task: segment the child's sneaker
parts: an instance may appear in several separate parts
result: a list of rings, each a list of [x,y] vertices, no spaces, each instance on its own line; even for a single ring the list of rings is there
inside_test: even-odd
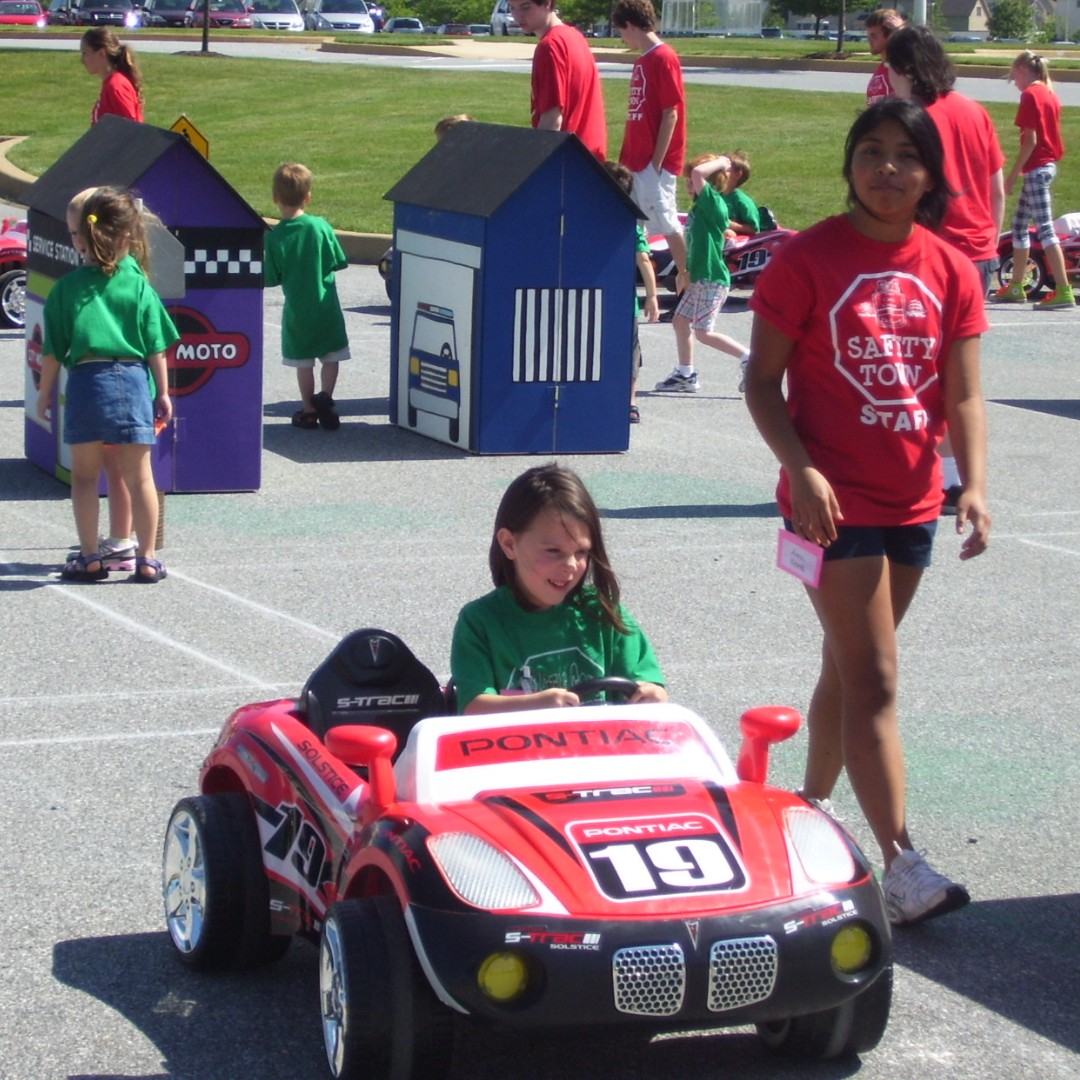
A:
[[[1009,285],[999,289],[993,293],[992,298],[995,302],[1006,303],[1028,303],[1029,299],[1023,287],[1019,285]]]
[[[1066,286],[1055,290],[1035,304],[1035,308],[1041,310],[1071,308],[1075,305],[1075,295],[1071,287]]]
[[[135,568],[136,544],[134,538],[126,538],[118,539],[111,537],[107,538],[99,538],[99,551],[101,555],[104,567],[111,572],[133,572]]]
[[[913,924],[946,914],[967,904],[971,899],[965,887],[954,883],[931,867],[922,853],[902,849],[896,844],[897,854],[881,881],[889,920],[893,925]]]
[[[681,375],[676,367],[666,379],[655,384],[655,391],[669,391],[694,393],[698,391],[700,387],[697,371],[693,372],[688,376]]]

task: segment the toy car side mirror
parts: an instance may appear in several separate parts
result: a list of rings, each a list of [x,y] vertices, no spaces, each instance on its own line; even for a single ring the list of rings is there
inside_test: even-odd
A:
[[[765,782],[768,774],[769,748],[772,744],[786,740],[797,732],[802,722],[801,714],[793,708],[781,706],[763,706],[746,711],[739,720],[743,738],[736,768],[740,780],[761,784]]]
[[[350,766],[356,765],[366,768],[370,790],[369,803],[372,810],[380,811],[396,801],[396,784],[392,764],[392,759],[397,747],[397,737],[390,731],[379,727],[355,725],[342,725],[328,729],[324,741],[326,748],[336,757]]]

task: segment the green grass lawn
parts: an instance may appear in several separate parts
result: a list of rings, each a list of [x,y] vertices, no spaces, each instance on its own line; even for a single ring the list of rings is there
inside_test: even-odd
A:
[[[139,59],[146,82],[146,121],[168,128],[182,112],[209,138],[211,162],[260,214],[274,216],[269,190],[272,171],[285,160],[303,160],[316,174],[312,209],[343,230],[391,232],[392,207],[382,196],[431,147],[433,124],[444,115],[464,111],[485,122],[527,124],[530,80],[524,75],[436,72],[204,56],[142,54]],[[863,101],[860,95],[687,86],[691,153],[741,148],[750,155],[754,174],[746,189],[790,227],[803,228],[844,206],[844,186],[839,174],[844,136]],[[38,176],[86,131],[99,84],[82,70],[74,41],[71,53],[4,51],[4,134],[30,136],[9,154],[11,162]],[[610,148],[616,155],[621,141],[626,83],[605,82]],[[1058,213],[1080,209],[1080,170],[1065,167],[1056,181],[1054,199]],[[988,106],[1008,155],[1015,153],[1014,104]],[[1080,154],[1080,108],[1063,110],[1065,143]]]

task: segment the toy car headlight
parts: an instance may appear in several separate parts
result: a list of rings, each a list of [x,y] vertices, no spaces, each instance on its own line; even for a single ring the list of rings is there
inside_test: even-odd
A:
[[[849,882],[855,874],[855,865],[851,853],[835,827],[820,811],[807,807],[789,807],[784,812],[784,821],[794,849],[806,875],[812,881],[820,883]]]
[[[452,888],[467,902],[481,908],[492,909],[524,908],[534,906],[540,902],[540,897],[528,880],[508,857],[487,842],[469,833],[449,833],[430,837],[427,842],[429,850]]]

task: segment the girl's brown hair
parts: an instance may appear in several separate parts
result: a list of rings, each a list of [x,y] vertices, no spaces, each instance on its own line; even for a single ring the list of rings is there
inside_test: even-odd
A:
[[[112,275],[123,258],[130,254],[145,267],[147,261],[148,247],[143,214],[136,200],[129,192],[109,187],[100,187],[87,196],[82,206],[79,228],[93,259],[107,275]]]
[[[529,469],[514,480],[504,494],[497,511],[489,556],[492,579],[496,587],[506,585],[523,608],[531,609],[532,605],[518,584],[514,562],[507,557],[498,541],[498,532],[503,528],[516,535],[525,532],[540,514],[550,511],[581,523],[588,531],[591,543],[588,570],[568,601],[573,602],[580,598],[581,587],[590,579],[596,590],[604,619],[619,632],[626,633],[627,629],[619,614],[620,589],[617,578],[610,565],[604,544],[599,512],[583,482],[573,471],[551,463]]]
[[[113,31],[107,27],[92,27],[83,34],[81,42],[96,52],[105,49],[111,67],[125,75],[135,88],[139,101],[143,102],[142,79],[132,48],[121,42]]]

